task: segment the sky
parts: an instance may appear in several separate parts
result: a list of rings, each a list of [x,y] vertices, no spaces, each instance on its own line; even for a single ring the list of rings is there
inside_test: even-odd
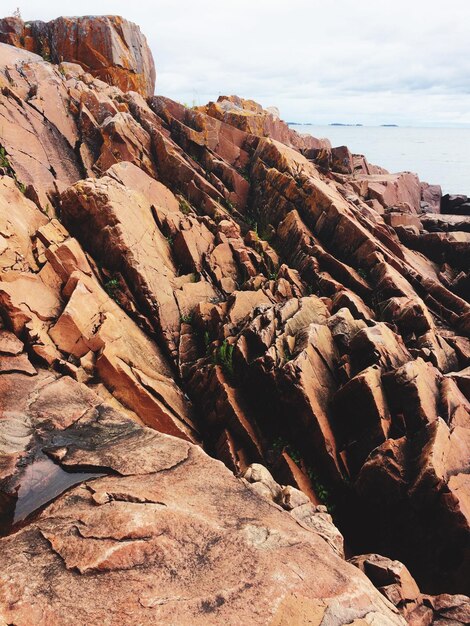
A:
[[[2,0],[4,15],[11,15],[18,5],[24,20],[41,19],[46,21],[65,14],[118,14],[138,24],[146,36],[154,56],[157,70],[157,93],[188,104],[203,104],[222,95],[235,94],[256,100],[264,106],[277,106],[286,121],[317,124],[346,123],[370,125],[391,124],[410,126],[470,126],[470,0],[133,0],[76,0],[66,3],[56,0]]]

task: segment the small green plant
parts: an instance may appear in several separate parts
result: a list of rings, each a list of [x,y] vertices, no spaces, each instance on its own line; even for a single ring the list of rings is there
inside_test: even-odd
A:
[[[272,445],[272,449],[276,452],[280,454],[285,450],[292,460],[298,465],[300,464],[302,458],[300,452],[290,444],[283,437],[279,437],[273,441]]]
[[[215,363],[221,366],[224,372],[229,376],[233,376],[234,371],[233,362],[233,352],[234,348],[233,344],[229,344],[225,339],[220,346],[216,349],[215,354]]]
[[[16,174],[11,165],[8,156],[4,147],[0,145],[0,168],[3,168],[6,172],[7,175],[14,179],[15,182],[18,189],[24,194],[26,193],[26,186],[18,180]]]
[[[318,476],[311,467],[306,471],[310,479],[316,495],[320,500],[327,508],[331,514],[334,510],[334,505],[329,501],[330,497],[330,493],[325,486],[321,481]]]
[[[256,216],[252,215],[246,215],[245,220],[248,226],[257,234],[258,234],[258,219]]]
[[[259,230],[258,234],[259,238],[269,243],[272,239],[273,235],[273,230],[270,224],[266,225],[262,225],[258,230]]]
[[[104,283],[104,288],[106,292],[112,299],[116,301],[118,292],[119,292],[120,288],[119,282],[117,278],[113,278],[108,280]]]
[[[169,236],[167,236],[165,237],[170,247],[172,247],[174,242],[173,237]]]
[[[268,275],[269,280],[277,280],[278,278],[278,271],[274,271],[276,272],[270,272]]]
[[[236,210],[236,206],[228,199],[224,199],[224,202],[225,206],[230,213],[232,213]]]
[[[179,202],[179,206],[181,211],[184,215],[186,215],[190,214],[191,210],[191,206],[190,205],[184,198],[180,198]]]
[[[295,449],[291,446],[287,446],[287,451],[291,459],[298,465],[301,463],[301,458],[302,458],[299,451]]]
[[[357,272],[362,278],[367,280],[367,273],[364,269],[360,268],[357,271]]]
[[[238,170],[239,174],[247,181],[250,182],[250,180],[251,168],[249,163],[246,163],[243,167]]]
[[[311,467],[305,469],[301,467],[302,471],[306,471],[307,474],[312,484],[314,491],[318,498],[327,508],[330,514],[334,511],[335,507],[330,500],[330,494],[328,490]],[[276,438],[271,445],[271,446],[274,451],[280,454],[285,450],[293,461],[300,467],[301,465],[302,457],[299,451],[290,444],[282,437]]]
[[[280,453],[288,446],[288,442],[284,439],[282,437],[278,437],[272,442],[271,446],[274,451]]]
[[[191,314],[182,314],[180,317],[180,322],[182,323],[191,324],[193,320],[193,315]]]
[[[9,170],[11,166],[7,155],[4,147],[0,145],[0,167]]]

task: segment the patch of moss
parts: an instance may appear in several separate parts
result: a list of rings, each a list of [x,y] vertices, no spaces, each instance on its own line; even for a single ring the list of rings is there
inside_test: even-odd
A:
[[[216,349],[214,357],[215,363],[221,366],[224,372],[229,376],[233,376],[234,372],[233,361],[233,355],[234,345],[227,342],[225,339],[220,346]]]

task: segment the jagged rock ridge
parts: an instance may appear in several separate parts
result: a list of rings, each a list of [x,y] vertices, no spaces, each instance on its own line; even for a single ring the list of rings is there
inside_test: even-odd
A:
[[[144,37],[136,25],[118,16],[86,16],[82,17],[61,17],[46,23],[41,21],[23,22],[22,18],[14,17],[1,19],[0,30],[0,42],[33,52],[54,63],[64,62],[77,63],[94,76],[120,88],[124,91],[133,90],[145,96],[153,96],[155,88],[155,67],[152,54]]]
[[[180,605],[179,623],[267,623],[329,623],[402,623],[390,600],[410,622],[465,623],[465,599],[380,589],[389,600],[385,603],[364,577],[337,558],[338,538],[319,506],[327,503],[344,533],[350,553],[379,552],[406,562],[426,593],[469,592],[469,465],[470,363],[469,248],[464,199],[440,199],[440,188],[423,184],[411,173],[391,174],[343,148],[332,148],[328,141],[297,134],[276,116],[253,102],[230,96],[193,110],[162,97],[142,98],[153,93],[152,62],[130,57],[131,75],[142,74],[144,82],[125,81],[120,70],[102,72],[77,54],[55,65],[31,52],[0,43],[0,221],[0,308],[4,325],[0,339],[0,387],[4,401],[0,432],[3,524],[16,532],[3,540],[5,596],[0,600],[6,623],[61,623],[45,593],[32,600],[46,584],[65,589],[73,582],[76,595],[88,589],[101,598],[109,585],[126,583],[131,568],[138,592],[158,575],[164,587],[184,560],[197,558],[202,577],[193,596],[174,586],[167,596],[150,591],[128,606],[112,594],[97,613],[95,605],[70,606],[65,594],[59,596],[70,623],[100,623],[110,610],[116,625],[138,612],[143,623],[162,623]],[[238,549],[243,561],[259,563],[258,575],[244,570],[238,586],[208,586],[204,581],[213,564],[211,549]],[[236,473],[253,474],[251,463],[266,464],[287,492],[269,482],[245,506],[246,488],[192,444],[199,443]],[[64,470],[82,471],[81,484],[59,498],[22,530],[15,517],[24,498],[41,506],[65,490]],[[0,23],[3,42],[43,52],[33,40],[38,28],[7,20]],[[120,18],[85,19],[87,33],[100,30],[124,23]],[[58,33],[54,51],[60,48],[65,27],[74,31],[81,19],[47,26],[47,33]],[[284,550],[298,574],[295,584],[279,567],[277,550]],[[17,555],[29,545],[37,551],[26,576]],[[261,496],[295,512],[302,529],[266,503]],[[197,518],[205,543],[181,539]],[[302,551],[282,544],[282,534],[298,536]],[[380,588],[398,583],[377,581],[360,559],[357,563]],[[116,67],[112,49],[104,48],[107,69]],[[44,471],[38,486],[29,477],[39,465]],[[261,572],[284,583],[265,587]],[[247,505],[248,529],[236,519]],[[143,511],[138,523],[131,520],[136,503]],[[169,534],[169,515],[182,535]],[[214,509],[206,512],[205,483]],[[316,575],[324,551],[325,574]],[[157,436],[156,430],[184,441]],[[140,475],[148,476],[143,495]],[[39,572],[55,570],[50,580]],[[448,215],[455,205],[460,217]]]

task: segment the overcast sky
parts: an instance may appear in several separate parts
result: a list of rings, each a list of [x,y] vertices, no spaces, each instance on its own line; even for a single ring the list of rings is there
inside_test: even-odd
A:
[[[254,99],[265,106],[274,105],[280,109],[282,117],[289,121],[323,123],[337,122],[370,124],[395,123],[402,125],[470,125],[470,0],[95,0],[1,0],[5,15],[11,14],[18,5],[25,20],[36,19],[48,20],[65,13],[96,14],[119,14],[139,24],[147,37],[155,58],[157,73],[157,93],[191,104],[202,104],[221,95],[236,94]]]

